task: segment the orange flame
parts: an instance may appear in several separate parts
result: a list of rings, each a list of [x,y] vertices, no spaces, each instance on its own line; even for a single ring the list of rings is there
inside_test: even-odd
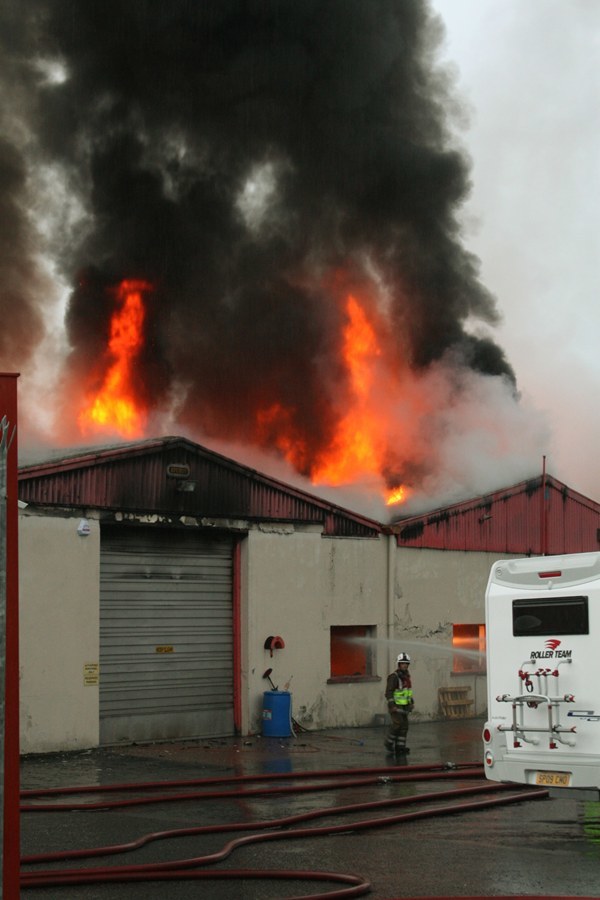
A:
[[[408,494],[407,489],[403,484],[390,492],[386,500],[386,505],[390,506],[403,503],[407,500]]]
[[[257,413],[256,420],[260,440],[272,442],[281,452],[284,457],[299,471],[304,471],[307,464],[307,456],[305,442],[294,432],[290,410],[278,402],[274,402],[267,408],[260,409]]]
[[[338,424],[335,438],[323,458],[320,466],[313,474],[313,481],[335,485],[352,483],[357,477],[380,476],[384,468],[383,462],[387,443],[387,418],[381,416],[374,401],[377,379],[377,367],[383,355],[375,327],[355,297],[349,295],[346,305],[347,324],[343,332],[342,356],[348,373],[351,393],[349,408]],[[387,505],[405,502],[407,490],[400,485],[387,494]],[[383,331],[383,324],[373,314],[373,319]]]
[[[320,466],[313,473],[313,481],[335,485],[353,482],[357,474],[379,474],[382,448],[379,444],[379,429],[375,414],[370,407],[370,399],[373,383],[375,362],[381,354],[374,328],[369,322],[364,311],[353,296],[348,296],[346,310],[348,322],[343,331],[342,355],[348,375],[350,387],[350,408],[338,423],[335,437],[329,449],[323,456]]]
[[[310,471],[312,483],[336,486],[355,483],[359,480],[377,481],[381,484],[389,442],[391,411],[385,400],[377,395],[398,388],[394,376],[387,367],[378,333],[382,335],[385,344],[386,324],[376,312],[370,309],[370,316],[354,296],[349,295],[345,305],[346,323],[342,332],[341,358],[347,376],[348,394],[344,411],[336,425],[334,436],[328,448],[320,454],[317,465],[311,460],[305,443],[300,436],[293,433],[291,412],[278,402],[257,412],[257,424],[261,438],[275,444],[289,462],[299,471]],[[385,503],[392,505],[405,502],[410,490],[404,485],[397,484],[383,490]]]
[[[122,280],[116,291],[120,306],[112,316],[107,351],[107,356],[111,361],[98,392],[87,396],[86,405],[77,418],[82,435],[92,431],[115,432],[123,436],[132,438],[144,435],[147,413],[136,398],[132,385],[132,374],[135,361],[143,345],[143,328],[145,317],[143,293],[152,287],[140,280]]]
[[[347,324],[344,329],[342,355],[348,373],[352,396],[349,409],[338,424],[336,436],[319,470],[314,473],[313,481],[323,481],[333,485],[353,482],[357,477],[380,476],[385,467],[384,462],[389,439],[389,424],[390,412],[384,402],[384,409],[376,400],[376,394],[384,384],[387,395],[391,384],[395,384],[393,375],[387,369],[382,348],[378,339],[378,331],[385,339],[386,325],[375,312],[371,310],[371,322],[366,312],[354,296],[350,295],[346,304]],[[384,493],[387,506],[405,502],[409,492],[405,485],[397,485]]]

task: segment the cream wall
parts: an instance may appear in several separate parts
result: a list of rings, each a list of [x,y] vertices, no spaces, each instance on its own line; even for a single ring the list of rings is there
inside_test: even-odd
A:
[[[497,553],[450,551],[399,548],[396,553],[395,593],[393,635],[399,649],[405,649],[411,656],[411,672],[415,697],[415,716],[427,718],[439,718],[438,688],[459,684],[471,686],[470,698],[474,700],[474,714],[483,715],[486,709],[486,675],[452,674],[452,624],[483,624],[485,620],[485,592],[491,566],[498,558],[509,558]]]
[[[295,530],[292,526],[257,528],[249,533],[242,556],[242,583],[247,587],[241,601],[245,616],[241,633],[249,635],[243,658],[243,733],[260,732],[264,691],[272,687],[262,676],[266,668],[273,668],[272,679],[279,688],[292,692],[292,715],[303,726],[316,729],[373,725],[374,716],[387,711],[383,696],[387,674],[394,669],[397,653],[404,648],[412,658],[411,671],[416,698],[415,719],[436,719],[440,717],[438,688],[469,685],[473,715],[486,713],[486,675],[453,674],[453,624],[484,624],[485,591],[491,566],[502,554],[397,548],[395,536],[373,539],[323,538],[318,529]],[[330,629],[331,625],[375,625],[377,635],[375,671],[380,681],[330,684]],[[281,635],[286,647],[271,654],[263,646],[269,635]]]
[[[292,696],[292,715],[303,726],[310,729],[341,726],[372,725],[374,716],[385,711],[382,681],[330,685],[330,626],[335,625],[374,625],[378,635],[386,634],[387,574],[387,537],[373,539],[323,538],[319,529],[294,529],[291,525],[278,528],[257,528],[249,533],[242,559],[242,583],[246,582],[247,591],[242,604],[247,607],[248,648],[243,677],[247,690],[243,713],[243,730],[247,733],[260,732],[264,691],[272,688],[262,676],[267,667],[273,669],[272,680],[282,690],[288,686]],[[387,673],[385,646],[377,645],[376,672],[383,680]],[[274,635],[282,636],[286,648],[273,651],[273,658],[264,647],[265,638]]]
[[[491,564],[501,555],[397,548],[394,535],[371,539],[324,538],[317,526],[253,525],[242,545],[240,557],[241,613],[241,683],[242,733],[249,734],[261,732],[263,695],[272,685],[261,676],[270,667],[275,685],[292,693],[292,716],[307,729],[373,725],[374,717],[385,713],[384,682],[400,649],[407,649],[413,660],[411,668],[416,698],[415,718],[439,718],[438,687],[469,683],[477,715],[485,712],[486,695],[485,676],[452,675],[452,624],[483,624],[485,589]],[[19,515],[21,752],[25,753],[80,749],[99,745],[99,688],[93,677],[93,666],[98,664],[100,532],[97,518],[89,518],[90,533],[84,538],[77,533],[80,516],[49,514],[27,508]],[[376,628],[374,679],[369,681],[330,684],[330,627],[337,625],[367,625]],[[263,644],[268,636],[281,635],[286,647],[271,654]]]
[[[98,664],[99,644],[99,572],[100,538],[98,521],[89,518],[90,534],[81,537],[76,530],[82,517],[63,517],[36,514],[24,509],[19,516],[20,741],[22,753],[74,750],[97,746],[99,739],[99,690],[93,667]]]

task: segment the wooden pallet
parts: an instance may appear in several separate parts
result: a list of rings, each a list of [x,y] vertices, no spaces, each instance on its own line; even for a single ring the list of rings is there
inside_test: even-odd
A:
[[[450,719],[465,718],[472,716],[474,701],[468,697],[471,689],[470,686],[439,687],[438,694],[441,711],[443,716]]]

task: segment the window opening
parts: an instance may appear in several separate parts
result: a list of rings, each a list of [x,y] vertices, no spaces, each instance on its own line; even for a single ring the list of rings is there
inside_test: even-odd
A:
[[[332,626],[330,630],[330,655],[331,677],[356,677],[373,675],[374,657],[373,648],[370,641],[362,639],[375,637],[375,626]]]
[[[452,646],[455,651],[453,655],[453,672],[466,674],[470,673],[485,674],[486,670],[486,630],[484,624],[453,624]]]

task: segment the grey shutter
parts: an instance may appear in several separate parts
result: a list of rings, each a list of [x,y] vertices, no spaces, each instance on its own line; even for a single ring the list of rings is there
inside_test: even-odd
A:
[[[101,540],[100,603],[100,742],[104,744],[120,742],[228,735],[233,733],[232,587],[232,541],[227,537],[220,539],[194,532],[154,528],[103,527]]]

